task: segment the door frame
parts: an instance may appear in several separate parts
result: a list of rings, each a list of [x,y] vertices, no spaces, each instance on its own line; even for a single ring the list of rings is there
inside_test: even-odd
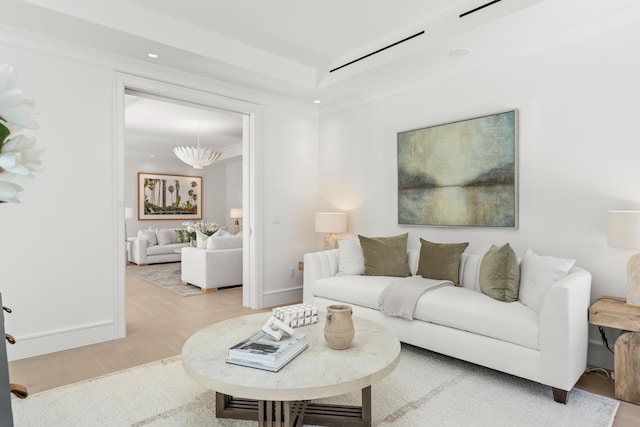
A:
[[[121,241],[125,231],[124,206],[124,124],[125,114],[124,96],[127,89],[140,91],[167,98],[241,114],[243,118],[243,222],[244,226],[243,241],[243,305],[256,309],[262,308],[263,282],[261,273],[263,268],[263,253],[262,248],[263,230],[258,219],[263,217],[263,203],[258,195],[262,194],[263,158],[262,148],[264,112],[260,105],[204,91],[118,72],[116,76],[114,126],[116,181],[116,204],[114,213],[116,217],[116,241]],[[118,338],[126,337],[125,296],[125,262],[117,262],[118,267],[117,282],[115,292],[115,308]],[[126,260],[126,246],[122,244],[117,246],[117,260]]]

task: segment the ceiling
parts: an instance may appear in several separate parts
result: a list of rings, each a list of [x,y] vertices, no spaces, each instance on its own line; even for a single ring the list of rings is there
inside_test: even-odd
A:
[[[628,9],[638,10],[638,0],[599,1],[595,0],[347,0],[236,0],[232,1],[212,0],[3,0],[0,24],[73,42],[132,58],[235,84],[312,105],[314,100],[320,100],[319,109],[363,101],[427,83],[445,73],[454,73],[492,58],[502,58],[527,46],[573,30],[596,30],[612,16],[623,17]],[[333,72],[329,71],[422,31],[421,35]],[[468,49],[468,55],[451,57],[450,52],[462,48]],[[461,13],[481,7],[478,11],[460,18]],[[155,60],[146,55],[151,52],[159,55]]]
[[[3,0],[0,24],[109,52],[117,55],[219,80],[315,107],[320,111],[343,107],[430,83],[445,75],[458,73],[465,78],[472,76],[472,69],[486,61],[510,59],[542,43],[556,45],[587,34],[595,34],[632,16],[637,24],[640,13],[640,2],[633,0],[602,1],[596,0],[326,0],[236,0],[232,1],[212,0]],[[127,99],[125,134],[127,154],[171,155],[170,148],[177,144],[197,144],[198,134],[202,144],[223,150],[223,158],[241,154],[242,118],[227,113],[134,94]],[[150,58],[147,53],[156,53],[158,58]]]
[[[240,114],[190,104],[133,91],[128,91],[125,95],[125,116],[124,137],[125,155],[173,157],[172,148],[179,145],[210,147],[222,152],[219,161],[242,155],[242,132],[243,120]]]

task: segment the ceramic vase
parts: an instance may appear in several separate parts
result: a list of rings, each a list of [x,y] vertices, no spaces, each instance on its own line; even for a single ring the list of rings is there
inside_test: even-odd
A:
[[[354,336],[354,327],[352,317],[352,308],[347,305],[331,305],[326,307],[327,311],[326,321],[324,329],[324,336],[330,348],[339,350],[346,349],[350,346]]]

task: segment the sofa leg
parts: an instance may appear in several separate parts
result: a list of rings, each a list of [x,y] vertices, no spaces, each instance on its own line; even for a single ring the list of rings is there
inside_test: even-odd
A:
[[[185,286],[189,285],[190,284],[186,281],[181,281],[181,284]]]
[[[203,293],[212,292],[217,292],[218,290],[218,288],[201,288],[201,290]]]
[[[568,391],[552,387],[552,389],[554,401],[560,403],[565,404],[567,403]]]

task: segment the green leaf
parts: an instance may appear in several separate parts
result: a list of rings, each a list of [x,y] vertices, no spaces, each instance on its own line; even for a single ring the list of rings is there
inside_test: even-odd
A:
[[[0,124],[0,143],[4,143],[6,139],[10,134],[10,130],[5,126],[1,123]]]

